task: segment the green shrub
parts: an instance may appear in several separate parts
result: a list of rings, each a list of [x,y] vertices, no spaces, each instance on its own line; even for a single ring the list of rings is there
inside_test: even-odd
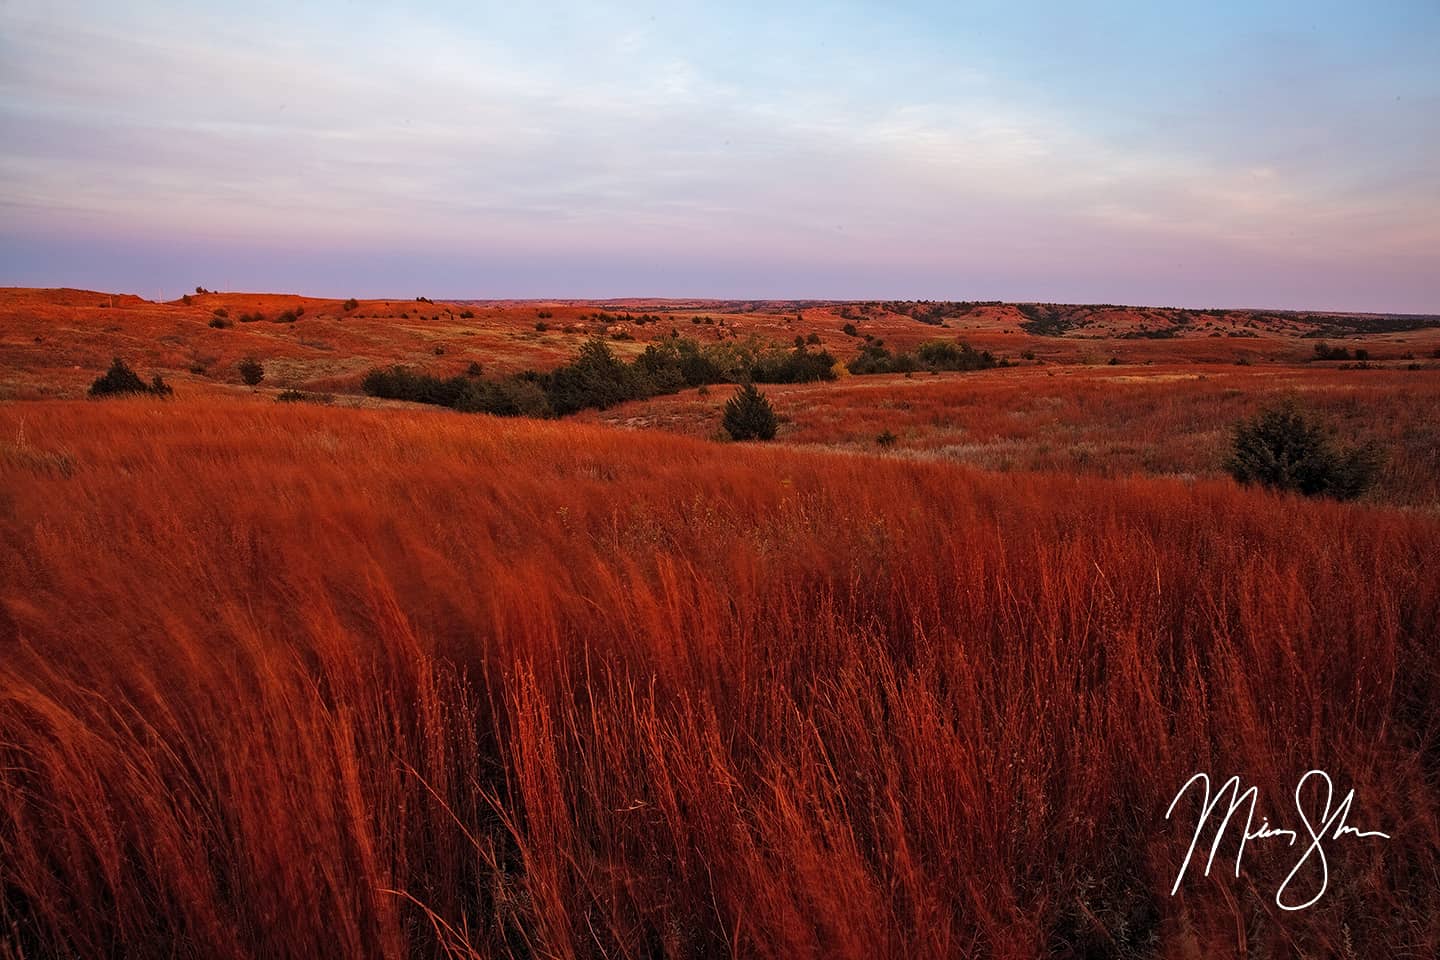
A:
[[[91,384],[88,392],[91,397],[101,397],[128,394],[147,394],[164,397],[172,394],[173,390],[157,373],[148,386],[121,358],[115,358],[109,370]]]
[[[263,366],[256,358],[248,357],[239,362],[236,368],[246,386],[254,387],[263,380],[265,375]]]
[[[484,413],[499,416],[549,417],[552,412],[548,398],[539,383],[519,377],[511,377],[497,381],[472,381],[469,389],[462,391],[454,407],[461,412]]]
[[[1340,500],[1354,499],[1371,487],[1377,479],[1383,461],[1378,448],[1372,443],[1341,449],[1317,422],[1290,401],[1263,411],[1255,417],[1237,424],[1232,443],[1232,451],[1224,466],[1242,484],[1253,484],[1300,493],[1306,496],[1325,496]]]
[[[546,379],[545,391],[556,414],[564,415],[586,408],[605,409],[625,401],[647,395],[650,391],[645,379],[636,368],[617,358],[603,338],[596,336],[587,340],[581,347],[575,360],[552,371]]]
[[[824,350],[809,352],[802,341],[793,351],[762,351],[753,360],[749,368],[747,379],[762,383],[800,383],[835,379],[836,358]]]
[[[728,400],[723,409],[723,426],[732,439],[737,441],[774,439],[778,426],[778,420],[766,396],[755,388],[754,383],[746,383]]]
[[[977,351],[967,343],[938,340],[932,340],[921,344],[916,351],[916,355],[921,364],[935,370],[958,371],[971,371],[998,367],[998,362],[990,351]]]
[[[362,383],[363,392],[371,396],[452,407],[456,406],[462,394],[470,388],[471,382],[468,377],[458,376],[445,380],[398,365],[388,369],[374,369],[367,374]]]

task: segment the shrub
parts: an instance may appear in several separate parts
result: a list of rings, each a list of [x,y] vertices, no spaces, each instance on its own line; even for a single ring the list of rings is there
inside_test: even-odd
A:
[[[467,377],[476,378],[482,377],[484,372],[483,367],[478,361],[471,361],[468,366],[465,374]]]
[[[1054,337],[1062,336],[1075,324],[1063,309],[1050,304],[1016,304],[1016,309],[1027,318],[1019,324],[1019,328],[1032,335]]]
[[[293,323],[297,320],[298,316],[296,312],[292,310],[288,310],[283,312],[275,318],[275,323]]]
[[[148,386],[121,358],[114,358],[112,365],[106,373],[92,382],[88,392],[91,397],[100,397],[127,394],[149,394],[157,396],[170,396],[174,391],[157,373],[154,377]]]
[[[805,343],[812,345],[819,345],[822,341],[820,335],[816,332],[811,332],[806,338]]]
[[[358,308],[359,304],[357,300],[353,298],[351,298],[344,301],[343,308],[347,313]]]
[[[214,316],[209,322],[210,327],[218,329],[225,329],[232,326],[231,322],[223,317],[219,316]]]
[[[938,340],[931,340],[920,345],[917,349],[916,354],[919,361],[930,369],[956,371],[969,371],[992,368],[999,365],[991,351],[977,351],[967,343]]]
[[[460,317],[464,319],[472,319],[475,315],[472,309],[465,309],[460,313]]]
[[[876,436],[876,443],[883,448],[889,448],[894,446],[898,438],[894,433],[887,429]]]
[[[248,357],[238,363],[236,369],[245,384],[252,387],[257,385],[263,380],[265,375],[263,366],[256,358]]]
[[[277,395],[276,401],[283,403],[306,402],[324,404],[329,404],[333,402],[334,396],[328,393],[308,393],[293,389],[286,389]]]
[[[775,436],[778,426],[777,418],[766,396],[755,388],[754,384],[746,382],[724,405],[723,426],[733,440],[742,441],[755,439],[770,440]]]
[[[262,312],[257,311],[253,313],[242,314],[238,319],[240,323],[246,323],[259,322],[264,320],[264,316]]]
[[[535,323],[534,328],[537,332],[547,332],[549,328],[548,324],[543,321],[539,321]]]
[[[214,308],[213,315],[218,318],[228,318],[229,314],[227,309],[223,307]]]
[[[456,407],[462,394],[471,388],[471,381],[462,375],[445,380],[397,365],[387,369],[376,369],[369,372],[361,383],[363,391],[371,396],[452,407]]]
[[[834,356],[825,351],[808,352],[803,342],[792,351],[776,352],[764,352],[755,357],[750,366],[748,379],[763,383],[800,383],[835,379],[834,368],[837,362]]]
[[[1291,401],[1261,412],[1254,418],[1237,424],[1226,468],[1238,482],[1301,493],[1306,496],[1325,496],[1340,500],[1354,499],[1371,487],[1377,478],[1383,460],[1373,442],[1341,450],[1324,429]]]
[[[1345,347],[1332,347],[1327,343],[1322,341],[1314,346],[1315,359],[1320,361],[1343,360],[1351,360],[1351,352]]]
[[[853,337],[857,335],[858,331],[854,323],[847,322],[842,327],[842,331],[845,335]]]
[[[537,382],[519,377],[510,377],[499,381],[470,381],[470,386],[460,394],[454,407],[461,412],[486,413],[498,416],[548,417],[552,412],[549,401],[543,389]]]
[[[554,369],[546,379],[545,391],[555,412],[562,415],[588,408],[605,409],[616,404],[645,395],[648,391],[636,368],[629,366],[615,356],[603,338],[596,336],[586,340],[573,363]]]

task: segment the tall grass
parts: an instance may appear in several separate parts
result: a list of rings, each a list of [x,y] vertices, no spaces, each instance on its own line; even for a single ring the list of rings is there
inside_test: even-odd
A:
[[[875,436],[888,430],[898,437],[892,451],[905,456],[936,457],[988,468],[1120,476],[1130,473],[1220,475],[1230,450],[1236,422],[1291,398],[1349,442],[1375,441],[1385,450],[1385,464],[1372,500],[1440,510],[1440,381],[1435,371],[1363,370],[1270,365],[1247,368],[1172,363],[1153,366],[1026,366],[947,377],[856,376],[833,384],[775,386],[768,391],[777,412],[788,421],[779,436],[790,443],[836,445],[876,451]],[[581,415],[584,419],[642,423],[697,436],[713,435],[720,422],[717,401],[689,392]]]
[[[1435,955],[1440,946],[1440,728],[1431,698],[1440,678],[1440,522],[1417,514],[1274,497],[1228,484],[984,474],[952,465],[708,444],[673,437],[425,412],[121,401],[0,408],[0,909],[0,956],[362,957],[931,956]],[[1330,893],[1311,911],[1281,915],[1270,899],[1295,855],[1253,844],[1238,882],[1223,866],[1167,896],[1190,836],[1162,815],[1177,787],[1199,769],[1258,783],[1274,814],[1310,766],[1358,789],[1353,822],[1390,831],[1391,843],[1333,845]]]

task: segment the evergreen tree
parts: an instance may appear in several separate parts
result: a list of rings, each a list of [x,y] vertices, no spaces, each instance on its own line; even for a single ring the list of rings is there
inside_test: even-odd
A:
[[[769,440],[775,436],[778,425],[777,418],[766,396],[755,388],[754,384],[746,382],[727,402],[724,407],[723,426],[735,441],[756,439]]]
[[[1306,496],[1326,496],[1342,500],[1354,499],[1364,493],[1376,480],[1383,460],[1373,443],[1341,451],[1322,428],[1291,402],[1267,410],[1237,426],[1226,468],[1238,482],[1301,493]]]

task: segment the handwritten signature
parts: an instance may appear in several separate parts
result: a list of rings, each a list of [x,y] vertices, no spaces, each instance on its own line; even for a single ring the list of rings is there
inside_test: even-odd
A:
[[[1312,768],[1299,779],[1294,794],[1296,808],[1308,839],[1304,852],[1279,887],[1275,896],[1276,905],[1287,911],[1302,910],[1315,904],[1325,893],[1329,880],[1329,868],[1323,843],[1347,837],[1391,839],[1389,834],[1376,830],[1361,830],[1347,824],[1355,793],[1352,788],[1332,811],[1335,791],[1330,775]],[[1255,785],[1242,790],[1239,776],[1229,777],[1212,797],[1210,776],[1205,773],[1196,773],[1179,789],[1166,813],[1166,819],[1170,820],[1182,798],[1195,786],[1203,788],[1201,809],[1190,846],[1170,893],[1174,896],[1189,869],[1204,831],[1228,796],[1228,806],[1215,829],[1204,871],[1208,877],[1231,820],[1237,811],[1248,806],[1235,860],[1235,877],[1239,877],[1247,842],[1283,838],[1292,847],[1302,840],[1298,831],[1272,826],[1266,817],[1255,827],[1255,816],[1259,790]],[[1318,861],[1320,880],[1319,889],[1304,902],[1292,902],[1299,897],[1286,896],[1302,870],[1313,859]],[[1303,798],[1305,785],[1316,777],[1323,783],[1323,804],[1316,819],[1312,819]]]

